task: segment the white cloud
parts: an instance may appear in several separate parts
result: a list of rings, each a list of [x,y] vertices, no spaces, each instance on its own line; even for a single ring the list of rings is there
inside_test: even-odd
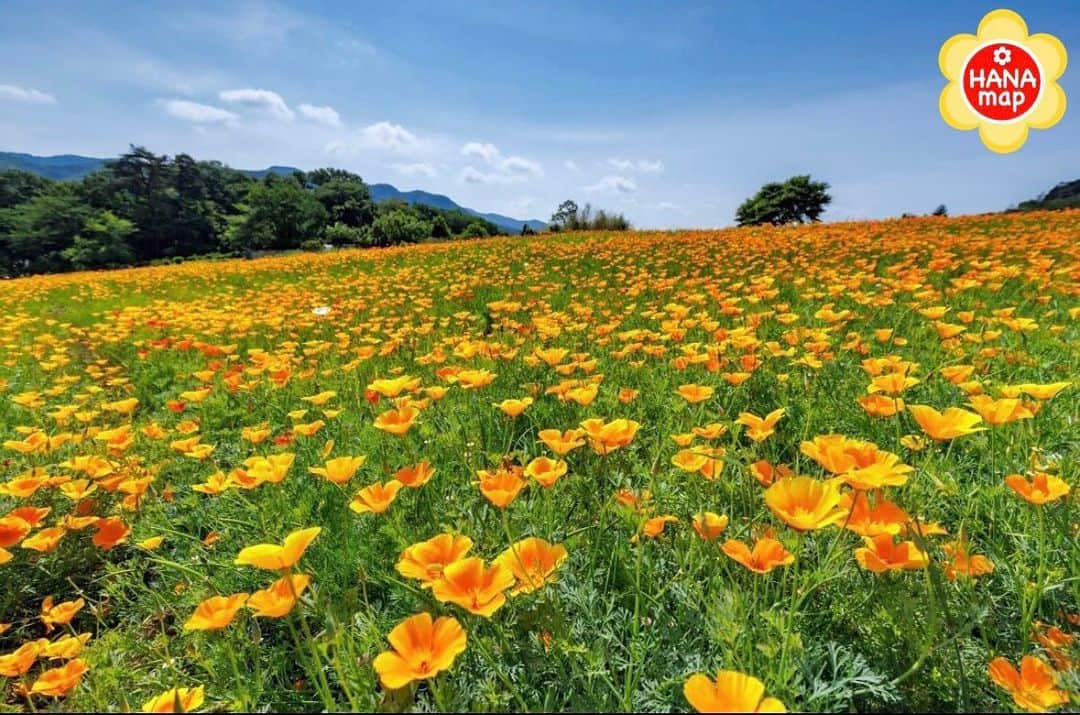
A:
[[[523,178],[529,176],[543,176],[543,171],[541,167],[537,162],[518,156],[510,156],[500,162],[500,169],[505,172],[512,175]]]
[[[575,162],[571,160],[564,161],[564,167],[569,170],[576,173],[581,171],[580,167]]]
[[[463,168],[459,175],[459,181],[463,183],[480,184],[492,183],[492,177],[481,172],[472,166]]]
[[[407,153],[415,150],[419,147],[420,143],[417,137],[403,126],[386,121],[381,121],[363,128],[359,131],[365,143],[374,147],[398,153]]]
[[[656,208],[664,210],[677,210],[681,208],[678,204],[672,202],[664,201],[657,204]]]
[[[325,125],[333,127],[341,127],[341,122],[340,116],[336,110],[329,106],[319,106],[307,104],[300,104],[298,108],[300,112],[304,117]]]
[[[398,163],[391,166],[400,173],[409,176],[422,175],[432,179],[438,173],[435,167],[426,163]]]
[[[0,100],[9,100],[27,103],[50,104],[56,103],[56,99],[53,95],[42,92],[36,89],[4,84],[0,86]]]
[[[219,92],[219,98],[223,101],[247,107],[257,108],[267,112],[279,119],[291,122],[295,115],[280,95],[275,92],[268,90],[248,88],[228,90]]]
[[[544,176],[540,163],[520,156],[514,155],[504,157],[493,143],[470,141],[463,145],[460,151],[461,155],[483,159],[493,170],[486,174],[471,166],[459,173],[459,180],[468,183],[515,183],[525,181],[530,178]]]
[[[609,158],[606,163],[613,168],[620,171],[635,171],[643,173],[657,173],[663,171],[665,165],[660,161],[640,160],[634,161],[615,157],[617,158]]]
[[[488,163],[494,163],[500,156],[500,151],[493,143],[469,142],[462,146],[460,154],[464,156],[473,156],[482,158]]]
[[[210,123],[232,123],[238,119],[237,115],[227,110],[221,108],[180,99],[163,100],[164,109],[170,116],[187,121],[203,124]]]
[[[584,187],[584,190],[591,193],[596,192],[615,191],[621,193],[634,193],[637,189],[636,183],[632,179],[622,176],[610,175],[602,178],[595,184]]]

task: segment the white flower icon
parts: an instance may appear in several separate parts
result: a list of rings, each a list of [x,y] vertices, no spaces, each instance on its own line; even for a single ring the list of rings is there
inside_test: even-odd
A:
[[[994,62],[1001,66],[1006,66],[1012,61],[1012,53],[1010,49],[1004,46],[1000,46],[994,50]]]

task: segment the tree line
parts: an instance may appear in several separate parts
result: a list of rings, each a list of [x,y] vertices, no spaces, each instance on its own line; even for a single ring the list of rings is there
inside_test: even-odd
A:
[[[399,201],[374,202],[368,185],[358,175],[341,169],[327,168],[284,176],[269,174],[259,179],[215,161],[198,161],[185,154],[157,155],[141,147],[131,147],[130,151],[78,181],[56,181],[18,170],[0,171],[0,274],[8,275],[115,267],[211,255],[250,255],[254,252],[320,248],[326,245],[386,246],[457,237],[483,237],[501,232],[495,224],[459,210],[447,210]]]

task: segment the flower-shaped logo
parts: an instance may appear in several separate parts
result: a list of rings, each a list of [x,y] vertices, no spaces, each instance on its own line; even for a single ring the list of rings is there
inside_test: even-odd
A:
[[[939,67],[949,83],[940,95],[939,108],[945,123],[958,130],[978,129],[981,140],[990,150],[1000,153],[1015,152],[1027,141],[1029,128],[1046,129],[1056,124],[1066,112],[1066,95],[1057,82],[1066,69],[1067,59],[1065,47],[1057,37],[1044,33],[1029,35],[1026,23],[1020,15],[1010,10],[998,9],[983,16],[976,34],[957,34],[948,39],[939,51]]]

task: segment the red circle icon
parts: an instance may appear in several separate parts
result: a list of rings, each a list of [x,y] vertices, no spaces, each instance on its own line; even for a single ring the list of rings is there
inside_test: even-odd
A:
[[[984,118],[1001,122],[1016,120],[1027,114],[1037,102],[1043,86],[1041,70],[1034,56],[1022,46],[1006,41],[999,41],[984,45],[973,53],[963,67],[962,82],[965,99],[972,110]]]

